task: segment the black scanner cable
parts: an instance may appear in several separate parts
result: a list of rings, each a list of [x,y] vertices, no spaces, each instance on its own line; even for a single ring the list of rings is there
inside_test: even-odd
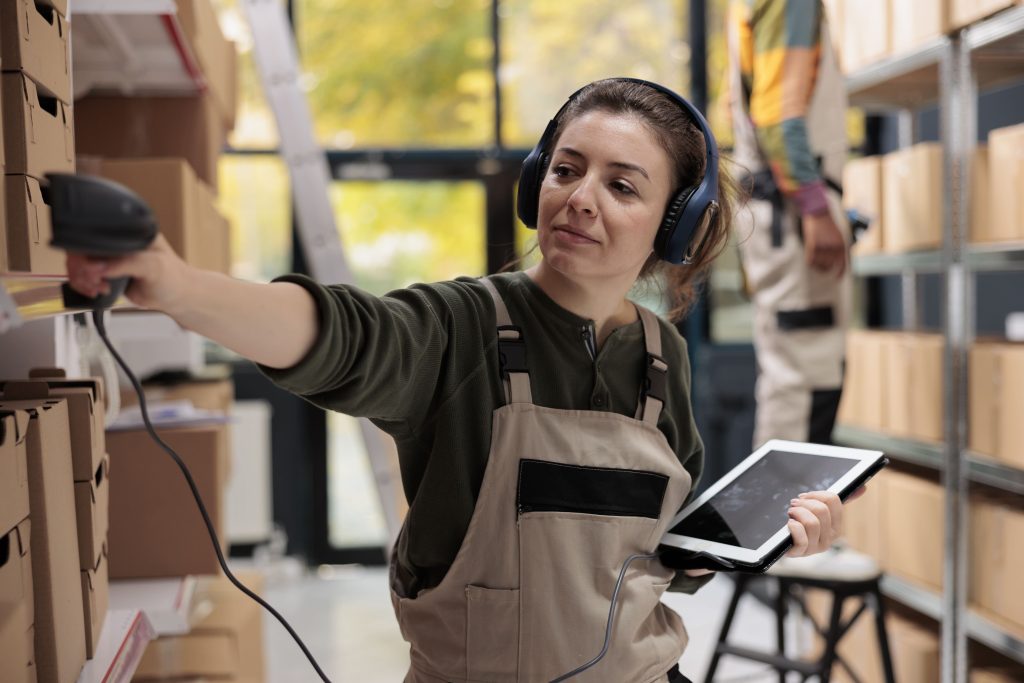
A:
[[[161,439],[154,428],[149,416],[145,396],[140,383],[108,338],[103,319],[104,309],[95,307],[92,311],[92,319],[102,340],[130,381],[138,397],[142,416],[147,430],[154,441],[175,461],[185,478],[198,507],[213,545],[219,564],[225,575],[235,587],[262,607],[279,621],[295,641],[319,676],[326,683],[331,683],[306,645],[286,619],[269,604],[238,580],[228,567],[218,538],[211,519],[193,478],[188,468],[177,453]]]

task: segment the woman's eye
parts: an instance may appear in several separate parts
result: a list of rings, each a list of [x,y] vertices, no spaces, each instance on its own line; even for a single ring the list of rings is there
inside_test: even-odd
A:
[[[622,194],[632,195],[636,192],[628,185],[622,182],[616,181],[611,184],[614,190]]]
[[[571,169],[569,167],[562,165],[558,165],[552,168],[552,173],[559,177],[566,177],[571,173]]]

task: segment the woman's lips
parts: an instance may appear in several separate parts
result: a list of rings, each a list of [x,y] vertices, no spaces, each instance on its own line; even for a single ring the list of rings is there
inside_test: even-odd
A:
[[[554,230],[554,235],[558,240],[574,244],[597,244],[599,243],[595,240],[565,227],[556,227]]]

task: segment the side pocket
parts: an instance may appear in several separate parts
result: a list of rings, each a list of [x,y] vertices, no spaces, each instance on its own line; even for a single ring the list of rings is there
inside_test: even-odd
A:
[[[506,681],[513,682],[517,680],[518,672],[520,593],[518,589],[493,589],[471,585],[466,587],[467,620],[466,635],[467,678],[471,681],[483,681],[498,683]]]

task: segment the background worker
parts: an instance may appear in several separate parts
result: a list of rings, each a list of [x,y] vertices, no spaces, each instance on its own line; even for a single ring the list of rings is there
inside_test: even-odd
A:
[[[731,0],[728,18],[729,96],[738,184],[752,195],[748,203],[737,210],[736,231],[742,263],[754,308],[753,339],[759,367],[754,447],[774,438],[830,444],[842,387],[850,281],[848,267],[849,228],[839,202],[838,182],[846,156],[846,94],[821,0]]]

